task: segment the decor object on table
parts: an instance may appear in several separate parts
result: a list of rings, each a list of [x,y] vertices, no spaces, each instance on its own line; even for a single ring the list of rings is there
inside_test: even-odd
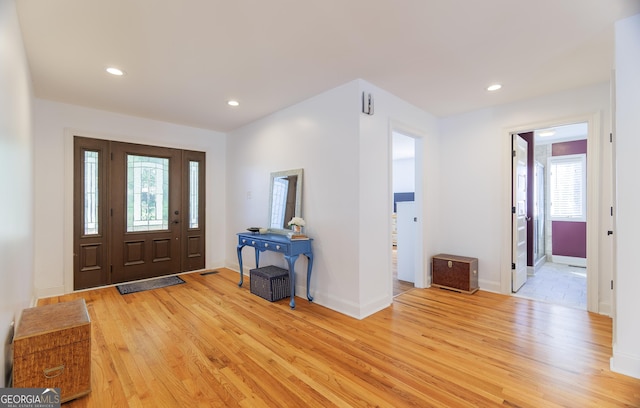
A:
[[[288,224],[291,228],[292,231],[297,234],[301,234],[302,232],[302,227],[306,224],[304,220],[300,217],[293,217],[288,223]]]
[[[292,231],[288,233],[289,238],[293,240],[296,239],[308,239],[307,235],[303,235],[302,228],[306,224],[304,220],[300,217],[293,217],[288,224]]]

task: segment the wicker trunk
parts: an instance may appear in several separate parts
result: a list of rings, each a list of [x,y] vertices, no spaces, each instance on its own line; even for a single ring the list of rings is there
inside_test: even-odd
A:
[[[17,388],[60,388],[62,403],[89,393],[91,389],[91,324],[84,299],[79,300],[25,309],[22,314],[22,318],[15,334],[13,346],[14,363],[13,374],[13,386]]]
[[[250,270],[250,289],[251,293],[273,302],[290,296],[290,289],[289,272],[285,269],[274,266],[268,266]]]

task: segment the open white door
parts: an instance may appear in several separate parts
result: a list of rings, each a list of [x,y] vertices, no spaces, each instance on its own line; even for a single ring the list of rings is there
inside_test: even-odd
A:
[[[416,267],[416,251],[417,219],[415,201],[397,202],[397,275],[399,280],[415,283]]]
[[[527,165],[527,160],[528,142],[517,134],[513,134],[513,174],[512,178],[513,182],[513,211],[512,226],[513,230],[512,235],[513,240],[512,259],[512,292],[517,292],[525,283],[527,279],[527,178],[528,174]]]

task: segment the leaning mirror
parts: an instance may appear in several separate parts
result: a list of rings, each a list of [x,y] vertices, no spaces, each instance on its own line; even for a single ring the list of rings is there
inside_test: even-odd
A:
[[[289,229],[287,223],[294,217],[302,217],[301,209],[302,207],[302,187],[303,169],[291,170],[271,173],[270,194],[270,212],[269,228],[272,232],[279,233],[287,233]]]

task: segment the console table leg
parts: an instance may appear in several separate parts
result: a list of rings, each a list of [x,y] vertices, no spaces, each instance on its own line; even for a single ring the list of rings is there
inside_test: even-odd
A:
[[[259,266],[260,250],[257,248],[255,248],[255,254],[256,268],[259,268]]]
[[[308,259],[307,276],[307,297],[309,301],[313,301],[313,297],[310,294],[310,281],[312,269],[313,259],[313,254],[309,253],[310,254],[305,254]]]
[[[293,256],[284,256],[287,261],[289,270],[290,290],[290,308],[293,309],[295,308],[295,276],[296,278],[295,271],[295,263],[299,255]]]
[[[237,254],[239,263],[240,275],[240,280],[238,284],[239,287],[242,287],[243,283],[244,274],[243,273],[243,266],[242,253],[241,253],[243,246],[238,246],[237,249]]]

